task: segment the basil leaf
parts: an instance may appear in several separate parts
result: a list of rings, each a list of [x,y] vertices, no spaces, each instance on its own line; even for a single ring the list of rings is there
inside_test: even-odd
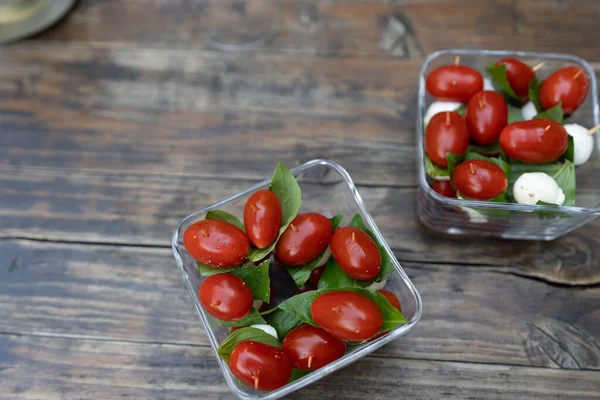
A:
[[[494,163],[502,169],[508,178],[511,172],[511,165],[505,161],[499,158],[491,157],[486,157],[477,153],[473,152],[468,152],[465,157],[463,161],[472,160],[482,160]]]
[[[543,111],[539,97],[540,88],[540,84],[537,78],[534,78],[530,83],[528,94],[529,94],[529,99],[535,106],[538,113]]]
[[[495,143],[488,145],[481,145],[473,143],[469,144],[468,152],[473,152],[488,156],[493,155],[500,154],[498,153],[502,150],[501,149],[499,142],[495,142]]]
[[[322,289],[315,291],[306,292],[292,297],[279,305],[279,308],[293,314],[300,320],[311,325],[318,326],[312,317],[310,307],[316,298],[325,293],[335,291],[349,291],[361,294],[376,304],[380,311],[383,317],[383,326],[381,331],[389,331],[400,325],[407,323],[407,321],[399,310],[392,306],[386,298],[380,293],[354,287],[349,287],[341,289]]]
[[[435,165],[427,155],[425,157],[425,167],[427,175],[431,176],[432,178],[441,177],[448,177],[449,175],[448,169]]]
[[[568,145],[567,149],[563,155],[562,158],[563,158],[571,162],[574,162],[574,155],[575,149],[574,140],[573,138],[570,134],[568,137]]]
[[[455,111],[456,112],[464,118],[466,114],[467,106],[467,104],[462,104],[462,105],[458,107]]]
[[[231,214],[222,210],[212,210],[207,213],[205,219],[210,220],[221,220],[229,223],[235,226],[244,232],[245,232],[245,228],[242,222],[238,218]]]
[[[305,370],[294,368],[293,367],[291,377],[288,383],[299,379],[313,372],[312,370]]]
[[[447,169],[450,177],[452,174],[455,167],[462,162],[465,156],[464,154],[450,153],[446,153],[446,158],[448,163],[448,167]]]
[[[570,160],[565,160],[561,167],[552,176],[552,177],[563,191],[565,196],[565,200],[562,206],[570,206],[572,207],[576,205],[576,177],[574,164]]]
[[[510,124],[515,122],[519,122],[523,120],[522,116],[521,111],[520,109],[516,109],[512,107],[509,107],[508,115],[508,119],[507,123]]]
[[[247,316],[240,320],[236,321],[225,321],[219,320],[223,326],[231,327],[248,326],[258,324],[264,324],[266,323],[263,317],[259,314],[257,310],[253,308]]]
[[[267,323],[273,327],[276,331],[279,339],[283,340],[288,333],[295,328],[303,324],[295,315],[289,312],[277,308],[272,312],[263,316]]]
[[[245,282],[250,288],[255,299],[263,300],[264,302],[269,303],[270,301],[270,286],[269,267],[270,261],[266,260],[257,266],[252,266],[233,270],[229,273],[236,276]]]
[[[232,332],[220,345],[217,352],[220,358],[228,363],[230,355],[238,344],[245,341],[253,341],[276,347],[281,348],[281,344],[278,339],[270,335],[259,329],[255,328],[247,327]]]
[[[546,110],[538,113],[533,119],[549,119],[554,121],[560,124],[564,124],[564,116],[562,108],[562,102],[560,102],[555,106]]]
[[[298,287],[302,287],[308,280],[312,272],[320,261],[323,256],[327,253],[327,249],[322,253],[315,259],[309,263],[303,266],[297,267],[291,267],[287,266],[285,267],[295,282]],[[338,214],[330,219],[334,233],[345,216],[343,214]]]
[[[344,272],[332,256],[326,264],[323,274],[318,283],[318,289],[330,289],[346,287],[366,287],[372,284],[374,280],[363,281],[352,278]]]
[[[507,76],[506,69],[506,65],[502,64],[497,66],[492,63],[487,66],[486,69],[491,78],[494,85],[505,97],[510,102],[516,104],[520,106],[523,104],[522,100],[518,97],[510,85]]]
[[[214,267],[197,262],[197,264],[200,275],[205,276],[209,276],[217,274],[231,272],[242,268],[254,266],[254,263],[247,261],[245,263],[232,267],[224,268],[220,268]]]
[[[258,261],[264,259],[274,248],[281,235],[297,215],[301,205],[301,190],[294,176],[286,166],[282,163],[278,163],[275,169],[271,183],[270,190],[277,195],[282,207],[282,223],[277,240],[270,246],[264,249],[252,248],[248,257],[252,261]]]

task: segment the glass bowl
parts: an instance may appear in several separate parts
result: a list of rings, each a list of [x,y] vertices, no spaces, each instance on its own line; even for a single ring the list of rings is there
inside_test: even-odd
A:
[[[269,188],[270,178],[228,198],[195,212],[182,220],[173,234],[172,245],[174,255],[186,285],[227,383],[235,395],[243,399],[276,399],[310,384],[374,351],[411,330],[421,317],[422,305],[419,294],[391,251],[366,208],[352,180],[344,168],[335,162],[324,160],[313,160],[291,170],[296,177],[302,190],[302,205],[300,212],[320,212],[329,218],[340,213],[345,215],[342,225],[347,225],[354,214],[360,213],[365,223],[384,246],[395,266],[395,271],[389,276],[386,287],[398,297],[402,306],[402,311],[408,323],[398,327],[379,339],[356,346],[350,346],[343,357],[277,390],[268,392],[256,390],[240,383],[231,373],[226,363],[217,356],[218,345],[229,335],[230,328],[221,326],[217,320],[205,312],[198,299],[198,290],[204,278],[200,275],[195,261],[188,253],[183,244],[183,234],[190,225],[202,219],[209,210],[220,209],[241,217],[246,200],[257,190]],[[276,288],[275,297],[270,305],[276,305],[295,293],[297,288],[287,273],[280,270],[271,263],[270,276]]]
[[[504,57],[516,57],[532,66],[544,61],[544,66],[535,73],[540,82],[556,69],[569,65],[578,65],[586,71],[590,78],[590,91],[584,103],[572,116],[568,123],[578,123],[590,129],[600,123],[600,116],[598,106],[598,90],[594,71],[586,61],[578,57],[560,54],[526,52],[449,49],[433,53],[426,60],[420,72],[419,84],[417,124],[417,155],[419,182],[417,205],[417,213],[420,220],[425,226],[436,231],[449,234],[487,236],[511,239],[542,240],[553,240],[597,218],[600,214],[600,181],[596,175],[600,162],[599,141],[598,134],[594,135],[594,150],[589,162],[576,168],[576,207],[531,205],[499,203],[448,198],[433,191],[431,178],[427,176],[425,167],[424,128],[423,118],[428,107],[435,99],[427,93],[425,86],[426,77],[430,71],[442,65],[454,64],[456,56],[460,56],[460,64],[475,68],[485,76],[485,66]]]

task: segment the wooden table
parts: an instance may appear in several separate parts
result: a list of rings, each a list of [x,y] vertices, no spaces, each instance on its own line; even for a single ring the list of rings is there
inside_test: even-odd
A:
[[[410,334],[332,376],[290,396],[294,398],[390,399],[395,398],[591,399],[600,398],[600,223],[592,223],[553,243],[446,237],[425,230],[415,218],[415,130],[417,73],[427,53],[449,47],[534,50],[574,53],[600,67],[599,33],[600,3],[594,0],[447,1],[321,0],[311,5],[299,0],[285,1],[280,31],[259,49],[240,53],[222,53],[206,49],[202,19],[203,1],[186,0],[83,0],[67,20],[44,34],[0,50],[0,399],[183,398],[199,399],[231,398],[169,250],[171,233],[182,217],[267,177],[278,159],[292,166],[317,157],[336,160],[348,169],[385,237],[424,298],[424,318]]]

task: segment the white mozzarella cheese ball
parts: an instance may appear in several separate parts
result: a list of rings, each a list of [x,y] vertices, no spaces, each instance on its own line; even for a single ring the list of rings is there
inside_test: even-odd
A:
[[[330,246],[328,246],[325,251],[323,255],[319,261],[315,266],[315,268],[320,267],[326,264],[331,255],[331,251]]]
[[[435,101],[430,105],[425,114],[424,119],[424,124],[427,125],[433,116],[439,113],[443,112],[454,111],[459,108],[463,104],[458,102],[444,101]]]
[[[594,141],[593,136],[588,135],[588,129],[578,124],[566,124],[564,127],[569,135],[573,137],[574,145],[574,164],[577,166],[581,165],[588,161],[592,153],[594,145]]]
[[[484,85],[483,90],[490,91],[496,91],[496,90],[490,78],[484,78]]]
[[[543,201],[547,203],[562,205],[565,200],[565,195],[554,179],[546,173],[535,172],[533,173],[526,173],[520,176],[515,183],[513,189],[513,194],[516,201],[521,204],[534,205],[539,201]]]
[[[532,120],[538,113],[536,108],[533,102],[530,101],[524,105],[521,109],[521,116],[524,121]]]
[[[249,327],[259,329],[272,336],[276,338],[278,338],[276,330],[271,326],[267,324],[254,324],[256,325],[252,325]]]

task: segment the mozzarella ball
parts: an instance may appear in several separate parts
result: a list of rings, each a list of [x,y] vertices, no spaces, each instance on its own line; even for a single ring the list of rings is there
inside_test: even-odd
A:
[[[496,91],[496,90],[490,78],[484,78],[484,85],[483,90],[488,91]]]
[[[249,327],[259,329],[272,336],[276,338],[278,338],[276,330],[271,326],[267,324],[255,324],[257,325],[252,325]]]
[[[574,164],[577,166],[581,165],[588,161],[592,153],[594,145],[594,141],[593,136],[588,135],[588,129],[578,124],[565,124],[564,127],[569,135],[573,137],[574,145]]]
[[[321,267],[322,266],[326,264],[329,259],[331,255],[331,251],[330,246],[328,246],[325,251],[323,255],[320,259],[315,266],[315,268]]]
[[[535,205],[538,201],[542,201],[553,204],[562,205],[565,200],[565,195],[554,179],[546,173],[538,172],[532,173],[525,173],[518,178],[513,187],[513,194],[517,203],[531,205]]]
[[[387,277],[380,282],[375,282],[368,286],[363,289],[374,291],[380,290],[384,288],[386,286],[387,282]]]
[[[454,111],[459,108],[463,104],[458,102],[444,101],[435,101],[430,105],[425,114],[424,119],[424,124],[427,125],[433,116],[439,113],[443,112]]]
[[[521,116],[524,121],[532,120],[538,113],[536,108],[533,102],[530,101],[524,105],[521,109]]]

